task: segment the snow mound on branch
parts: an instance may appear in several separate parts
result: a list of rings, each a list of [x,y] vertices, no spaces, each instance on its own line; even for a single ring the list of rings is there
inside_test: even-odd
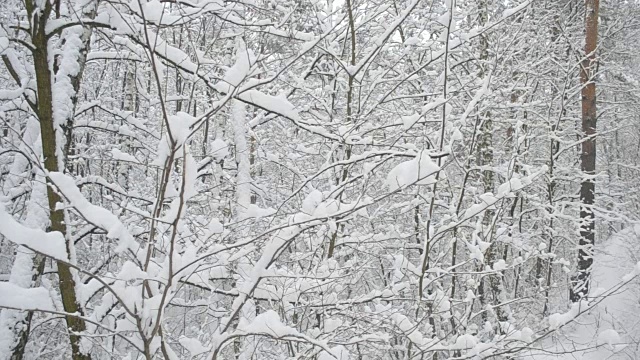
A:
[[[35,229],[27,227],[19,223],[9,214],[5,211],[4,206],[0,203],[0,234],[12,242],[18,245],[22,245],[48,257],[60,260],[68,261],[64,236],[59,232],[45,232],[39,229]]]
[[[223,140],[219,138],[216,138],[211,144],[211,150],[210,152],[214,159],[218,161],[223,159],[229,155],[229,152],[227,143]]]
[[[323,194],[319,190],[313,189],[302,202],[302,211],[307,214],[313,214],[317,208],[323,201]]]
[[[191,356],[195,356],[209,351],[210,349],[202,345],[202,344],[198,339],[185,337],[183,334],[178,340],[181,345],[190,352]]]
[[[256,63],[257,58],[252,50],[246,48],[246,46],[243,41],[238,40],[236,55],[236,61],[225,73],[222,81],[214,85],[217,90],[223,93],[227,93],[232,91],[241,84],[244,80],[252,75],[252,66]]]
[[[432,175],[438,172],[440,169],[431,159],[425,151],[421,151],[414,159],[399,164],[390,171],[386,180],[386,184],[391,192],[407,186],[415,184],[418,185],[427,185],[435,183],[435,179]]]
[[[136,244],[134,238],[129,232],[127,227],[120,221],[118,217],[108,210],[102,207],[90,203],[84,196],[76,185],[74,180],[69,176],[60,172],[50,172],[49,177],[58,189],[68,201],[70,205],[76,209],[85,219],[107,231],[107,237],[120,240],[115,252],[121,252],[129,248],[135,248]],[[63,242],[63,252],[65,248]]]
[[[551,329],[556,329],[568,323],[574,319],[578,316],[583,312],[589,309],[589,303],[584,300],[577,303],[574,303],[569,311],[565,313],[555,313],[549,316],[549,324]]]
[[[131,162],[139,164],[139,161],[133,156],[127,153],[125,153],[119,150],[120,149],[113,148],[111,151],[112,158],[115,160]]]
[[[608,329],[599,333],[597,340],[597,345],[606,345],[611,350],[616,350],[616,347],[621,345],[622,341],[621,338],[617,331],[612,329]]]
[[[6,282],[0,282],[0,308],[5,308],[7,307],[25,310],[36,310],[54,311],[55,309],[52,301],[47,290],[43,287],[31,288],[23,288],[14,284]]]

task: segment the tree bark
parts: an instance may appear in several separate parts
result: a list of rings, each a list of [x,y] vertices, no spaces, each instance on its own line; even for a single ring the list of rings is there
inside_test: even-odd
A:
[[[49,172],[56,172],[64,169],[63,161],[58,155],[64,156],[68,148],[67,144],[60,144],[57,137],[53,113],[53,76],[49,63],[48,39],[46,32],[47,22],[52,10],[51,2],[45,2],[44,9],[37,13],[33,1],[27,1],[27,12],[34,17],[32,33],[32,42],[34,46],[33,58],[37,84],[37,114],[40,124],[42,147],[45,169]],[[57,266],[58,270],[59,288],[64,309],[66,313],[83,315],[82,308],[78,301],[75,286],[75,281],[70,268],[66,263],[58,262]],[[72,350],[72,359],[77,360],[87,360],[91,359],[90,355],[84,354],[81,350],[79,334],[87,329],[84,320],[74,316],[66,316],[65,320],[69,331],[69,338]],[[62,198],[49,186],[47,191],[50,224],[49,231],[58,231],[66,236],[67,230],[64,217],[64,211],[57,208],[57,203],[62,202]],[[67,254],[73,245],[67,239]],[[67,142],[71,141],[68,134],[67,133]],[[80,78],[78,75],[77,80],[79,85]]]
[[[596,161],[596,129],[597,115],[595,75],[597,67],[596,50],[598,38],[598,26],[599,0],[585,0],[585,56],[582,62],[580,73],[582,88],[581,92],[582,98],[582,124],[581,167],[583,177],[580,189],[581,206],[580,211],[580,238],[579,242],[577,272],[571,296],[572,302],[577,302],[588,294],[593,260],[592,252],[595,240],[595,222],[593,210],[593,206],[595,199],[595,182],[594,178]]]

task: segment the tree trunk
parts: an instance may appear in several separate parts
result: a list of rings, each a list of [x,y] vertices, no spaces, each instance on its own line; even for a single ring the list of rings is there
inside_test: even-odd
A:
[[[51,2],[45,2],[44,9],[36,13],[35,5],[31,1],[27,1],[27,10],[30,15],[34,15],[32,41],[35,48],[33,52],[33,58],[37,84],[37,113],[40,124],[42,147],[45,169],[49,172],[55,172],[64,170],[64,162],[58,155],[64,156],[69,147],[56,139],[65,137],[56,135],[56,126],[53,114],[53,77],[49,62],[48,39],[46,33],[47,21],[52,9]],[[78,301],[75,286],[75,281],[70,268],[66,263],[58,262],[58,268],[59,288],[62,300],[64,311],[71,314],[83,315],[82,308]],[[81,350],[79,333],[87,329],[84,320],[74,316],[65,316],[66,324],[69,330],[69,338],[72,350],[72,359],[77,360],[85,360],[92,358],[88,355],[84,354]],[[63,201],[51,186],[47,190],[50,224],[49,231],[58,231],[66,236],[67,232],[64,211],[56,208],[58,203]],[[70,247],[74,245],[67,239],[67,253],[70,253]],[[79,84],[80,76],[73,78]],[[86,59],[86,48],[83,55]],[[66,143],[70,141],[69,135]]]
[[[583,140],[581,150],[581,168],[583,175],[580,190],[581,207],[580,212],[580,237],[578,255],[578,271],[571,296],[572,302],[577,302],[588,294],[593,260],[592,254],[595,238],[595,225],[593,207],[595,196],[595,182],[593,178],[595,174],[596,156],[596,142],[595,137],[597,116],[595,75],[597,67],[597,62],[595,53],[598,37],[598,26],[599,0],[585,0],[585,57],[582,63],[580,74],[582,86],[582,122]]]

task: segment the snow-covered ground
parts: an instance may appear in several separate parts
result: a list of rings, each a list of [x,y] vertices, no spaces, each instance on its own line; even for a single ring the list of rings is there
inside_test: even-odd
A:
[[[557,332],[542,341],[537,350],[533,350],[523,355],[520,359],[533,360],[569,359],[592,360],[615,359],[640,359],[640,351],[638,347],[640,339],[640,279],[636,277],[629,283],[601,301],[591,309]],[[625,275],[637,273],[637,264],[640,257],[640,224],[620,232],[601,244],[597,244],[592,287],[595,293],[607,291],[620,285]]]

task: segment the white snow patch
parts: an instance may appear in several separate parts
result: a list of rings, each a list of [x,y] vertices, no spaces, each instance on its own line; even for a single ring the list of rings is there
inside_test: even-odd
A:
[[[135,157],[127,153],[125,153],[119,150],[120,149],[113,148],[111,152],[112,157],[114,160],[130,162],[139,164],[139,162]]]
[[[431,159],[425,151],[421,151],[414,159],[399,164],[390,171],[386,179],[386,183],[390,191],[394,191],[401,188],[414,184],[419,185],[428,185],[436,181],[432,175],[438,172],[440,169]]]
[[[119,239],[119,243],[115,250],[121,252],[135,245],[135,240],[126,227],[118,218],[118,217],[105,208],[91,204],[82,194],[71,177],[59,172],[50,172],[49,177],[58,189],[75,209],[85,218],[92,223],[107,231],[107,237],[117,239]]]
[[[210,152],[214,159],[219,161],[223,159],[229,155],[229,152],[227,143],[223,140],[219,138],[216,138],[211,144],[211,148]]]
[[[48,290],[42,287],[32,288],[25,288],[6,282],[0,282],[0,308],[7,307],[15,308],[25,310],[38,310],[55,311],[52,300],[49,295]]]
[[[10,215],[5,211],[4,206],[0,203],[0,233],[10,241],[16,244],[25,246],[37,252],[58,260],[68,261],[64,236],[59,232],[46,232],[42,230],[27,227],[19,223]]]

